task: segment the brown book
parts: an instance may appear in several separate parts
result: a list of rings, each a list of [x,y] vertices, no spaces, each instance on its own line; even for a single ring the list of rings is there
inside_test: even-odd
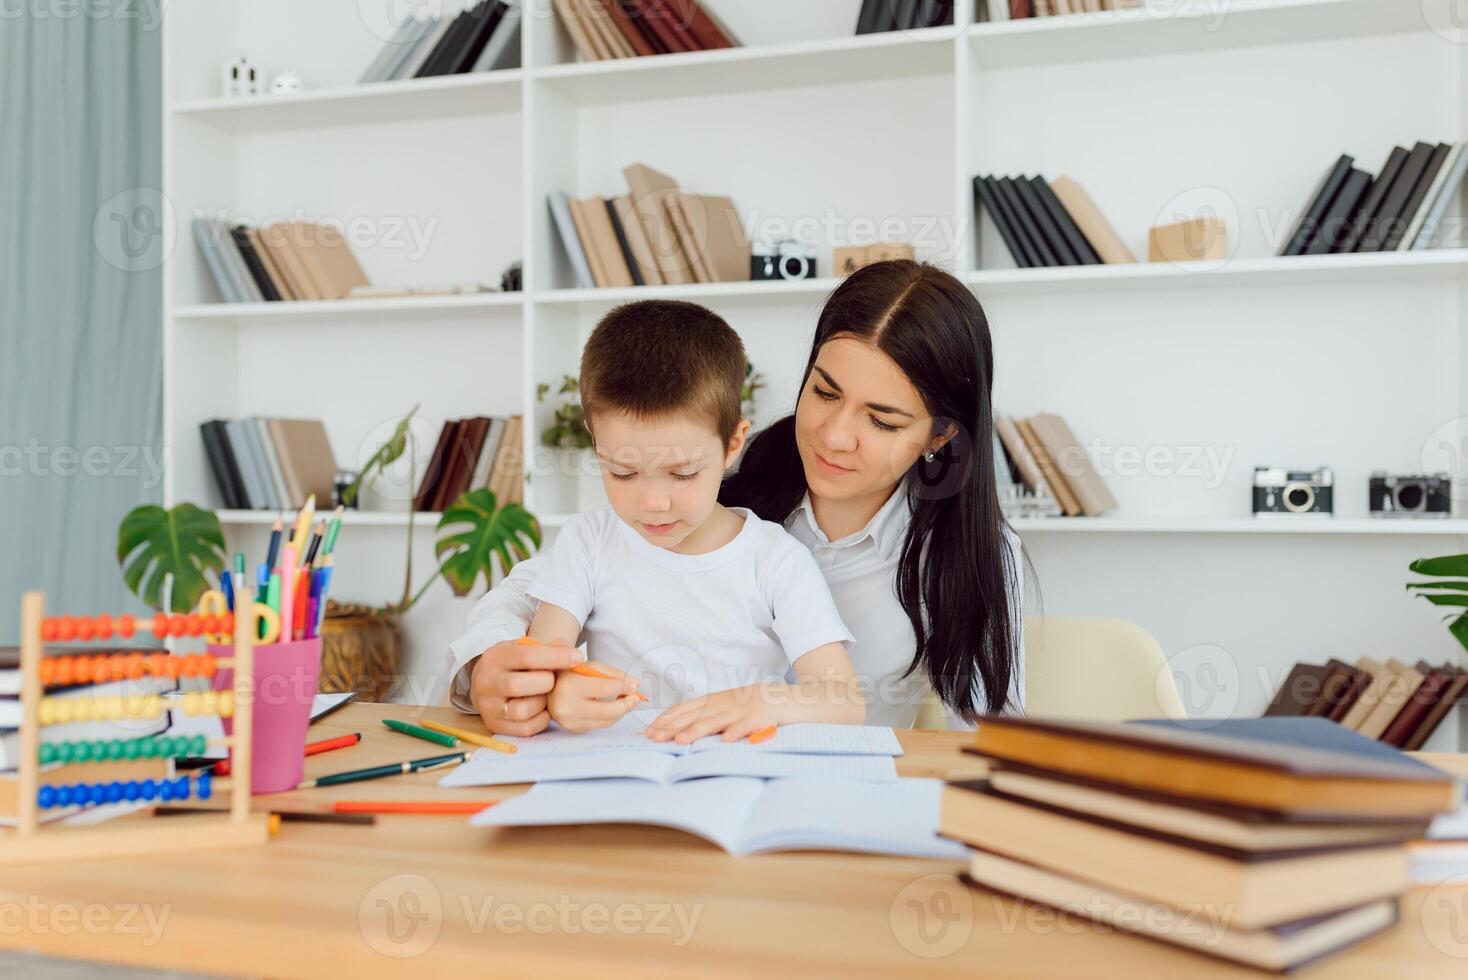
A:
[[[1300,717],[1312,714],[1314,707],[1321,699],[1329,668],[1312,664],[1296,663],[1264,713],[1264,717]]]
[[[298,257],[290,247],[291,232],[289,223],[277,220],[259,229],[259,241],[271,251],[275,263],[286,283],[292,298],[298,300],[311,300],[319,298],[308,281],[304,269],[300,267]]]
[[[1095,516],[1116,509],[1118,504],[1095,469],[1088,456],[1063,418],[1052,414],[1042,413],[1029,419],[1030,424],[1078,502],[1081,512],[1087,516]]]
[[[674,53],[696,51],[700,49],[678,14],[666,0],[637,0],[637,6],[642,18],[642,22],[657,35],[669,52]]]
[[[622,195],[611,200],[616,211],[635,263],[645,285],[656,285],[665,282],[655,260],[652,248],[642,221],[634,205],[630,195]]]
[[[605,59],[598,46],[593,44],[586,25],[583,21],[579,7],[570,0],[551,0],[560,21],[568,33],[582,60],[587,61],[596,61]]]
[[[696,282],[709,283],[714,281],[703,254],[703,250],[695,234],[684,209],[682,200],[683,192],[678,192],[668,196],[666,206],[672,226],[677,237],[682,251],[689,261],[690,268]]]
[[[414,502],[414,511],[430,511],[429,504],[432,500],[445,463],[450,436],[455,423],[447,420],[440,431],[438,439],[428,464],[423,473]]]
[[[274,249],[268,246],[257,229],[246,226],[244,230],[270,280],[283,300],[294,300],[303,298],[295,293],[278,263]]]
[[[444,469],[444,476],[429,509],[440,512],[447,509],[467,490],[491,421],[485,417],[474,417],[462,420],[458,430],[448,448],[449,457]]]
[[[1023,439],[1012,418],[996,415],[994,419],[994,427],[1020,474],[1022,481],[1029,490],[1036,491],[1044,481],[1038,463]]]
[[[332,500],[336,467],[333,451],[323,423],[318,419],[266,419],[266,428],[270,435],[291,499],[288,503],[295,508],[301,506],[310,495],[315,494],[318,501]]]
[[[505,433],[495,460],[492,465],[489,488],[494,495],[498,506],[503,506],[509,503],[523,501],[523,417],[513,415],[506,423]]]
[[[1068,177],[1060,177],[1049,182],[1052,191],[1062,204],[1078,228],[1104,263],[1134,263],[1138,260],[1125,245],[1114,229],[1081,186]]]
[[[353,291],[371,285],[350,247],[337,228],[317,223],[302,223],[293,230],[298,234],[293,243],[294,250],[321,299],[344,299]]]
[[[606,279],[605,285],[612,287],[631,287],[634,282],[619,243],[608,212],[606,202],[597,196],[580,201],[580,210],[590,236],[590,242],[585,244],[596,251],[600,267]]]
[[[669,176],[640,163],[627,166],[623,172],[631,193],[631,197],[665,284],[685,284],[693,281],[688,258],[683,253],[667,212],[666,200],[677,191],[677,182]]]
[[[1340,701],[1344,692],[1354,681],[1356,671],[1348,665],[1329,662],[1325,665],[1325,674],[1322,680],[1320,696],[1305,713],[1307,717],[1329,717]]]
[[[650,56],[658,53],[629,15],[616,0],[598,0],[627,43],[633,50],[636,56]]]
[[[670,50],[642,12],[639,5],[639,0],[612,0],[613,5],[622,16],[627,24],[638,32],[655,54],[667,54]]]
[[[1411,736],[1422,724],[1455,678],[1443,669],[1433,668],[1426,672],[1418,671],[1424,679],[1401,710],[1382,734],[1380,740],[1391,746],[1403,747]]]
[[[1348,680],[1332,697],[1328,691],[1327,700],[1331,703],[1326,717],[1333,721],[1340,722],[1363,693],[1372,680],[1371,675],[1343,661],[1333,658],[1326,665],[1346,673]]]
[[[1468,696],[1468,671],[1447,667],[1453,673],[1449,684],[1442,695],[1415,731],[1409,736],[1404,748],[1409,751],[1419,750],[1433,734],[1442,721],[1458,702]]]
[[[1457,784],[1448,774],[1321,719],[1272,718],[1184,723],[1134,723],[1063,722],[990,715],[978,726],[973,752],[991,758],[1107,783],[1120,788],[1136,788],[1183,797],[1294,814],[1352,815],[1382,820],[1427,818],[1457,808]]]
[[[283,222],[284,236],[281,249],[288,254],[296,275],[306,294],[305,298],[313,300],[327,299],[328,288],[311,259],[311,247],[321,230],[315,223],[296,221],[287,223]]]
[[[1244,929],[1225,917],[1199,915],[1196,903],[1177,909],[1136,897],[1128,891],[1072,877],[1064,870],[1051,870],[984,851],[973,851],[966,879],[980,887],[1028,902],[1050,906],[1065,916],[1085,916],[1102,924],[1103,928],[1130,932],[1209,956],[1262,970],[1278,972],[1293,971],[1391,928],[1400,920],[1399,902],[1388,897],[1350,909],[1333,909],[1325,913],[1261,929]]]
[[[584,202],[574,198],[569,200],[569,207],[575,228],[592,273],[594,283],[598,287],[605,287],[609,284],[607,271],[602,263],[600,251],[592,234],[589,216]]]
[[[686,252],[690,238],[697,253],[697,260],[713,282],[747,281],[751,272],[751,248],[732,200],[728,197],[700,195],[679,191],[677,197],[688,231],[684,243]]]
[[[1386,687],[1388,675],[1385,665],[1366,657],[1362,657],[1354,664],[1358,669],[1367,673],[1370,679],[1355,703],[1340,721],[1342,726],[1352,730],[1358,730],[1361,724],[1377,706]]]
[[[1035,432],[1029,420],[1016,418],[1015,424],[1036,462],[1047,486],[1065,516],[1076,516],[1082,512],[1079,503]]]
[[[1222,851],[1193,842],[1183,843],[1148,830],[1115,827],[998,796],[980,782],[954,784],[943,789],[939,832],[978,849],[1089,881],[1122,883],[1132,896],[1175,907],[1209,907],[1229,910],[1233,927],[1252,930],[1399,895],[1410,886],[1409,859],[1400,844],[1317,851],[1256,854]]]
[[[696,0],[667,0],[668,4],[680,14],[682,22],[687,25],[688,31],[701,49],[708,50],[736,47],[737,43],[722,25]]]
[[[1388,659],[1385,666],[1388,677],[1379,702],[1357,729],[1360,734],[1373,739],[1379,739],[1409,702],[1424,680],[1424,676],[1412,668],[1394,659]]]

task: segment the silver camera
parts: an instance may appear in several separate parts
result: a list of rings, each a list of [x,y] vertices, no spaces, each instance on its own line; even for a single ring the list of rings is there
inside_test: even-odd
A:
[[[1305,516],[1328,517],[1333,516],[1333,471],[1328,466],[1306,471],[1290,470],[1278,467],[1256,467],[1254,472],[1253,491],[1253,511],[1256,516]]]
[[[793,281],[816,278],[816,249],[789,240],[773,243],[758,243],[751,248],[751,280],[766,281],[781,279]]]

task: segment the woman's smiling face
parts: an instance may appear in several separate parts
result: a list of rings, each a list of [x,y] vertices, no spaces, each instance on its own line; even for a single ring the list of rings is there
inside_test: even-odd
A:
[[[888,355],[858,339],[836,335],[822,346],[798,400],[795,418],[796,440],[811,495],[833,500],[852,500],[872,496],[886,496],[923,452],[942,443],[932,435],[932,423],[921,397],[904,372]]]

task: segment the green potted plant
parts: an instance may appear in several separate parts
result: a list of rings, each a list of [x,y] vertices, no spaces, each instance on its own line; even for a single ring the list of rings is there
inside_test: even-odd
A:
[[[463,493],[439,516],[435,546],[436,568],[415,592],[413,587],[412,546],[414,526],[410,496],[403,591],[395,601],[378,605],[329,602],[323,622],[323,659],[321,691],[359,690],[364,696],[381,698],[396,671],[401,647],[399,621],[425,594],[440,575],[458,597],[470,594],[481,577],[488,588],[497,563],[502,575],[541,546],[541,531],[537,519],[519,503],[499,504],[491,490],[480,488]],[[209,584],[205,573],[223,571],[227,560],[224,536],[217,514],[189,502],[166,510],[158,505],[143,505],[130,512],[119,526],[117,556],[127,588],[153,609],[164,609],[164,581],[171,578],[167,609],[177,612],[192,611]],[[368,460],[355,481],[343,492],[343,501],[350,503],[370,481],[403,456],[410,442],[410,422],[418,410],[416,405]]]
[[[1408,567],[1415,574],[1434,577],[1436,581],[1408,582],[1405,587],[1434,605],[1451,610],[1444,618],[1450,632],[1464,648],[1468,650],[1468,554],[1415,560]]]

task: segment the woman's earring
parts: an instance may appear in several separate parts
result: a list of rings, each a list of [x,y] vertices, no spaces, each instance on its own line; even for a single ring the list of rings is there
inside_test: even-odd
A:
[[[929,450],[924,453],[924,458],[927,462],[931,462],[935,460],[936,454],[934,450]]]

